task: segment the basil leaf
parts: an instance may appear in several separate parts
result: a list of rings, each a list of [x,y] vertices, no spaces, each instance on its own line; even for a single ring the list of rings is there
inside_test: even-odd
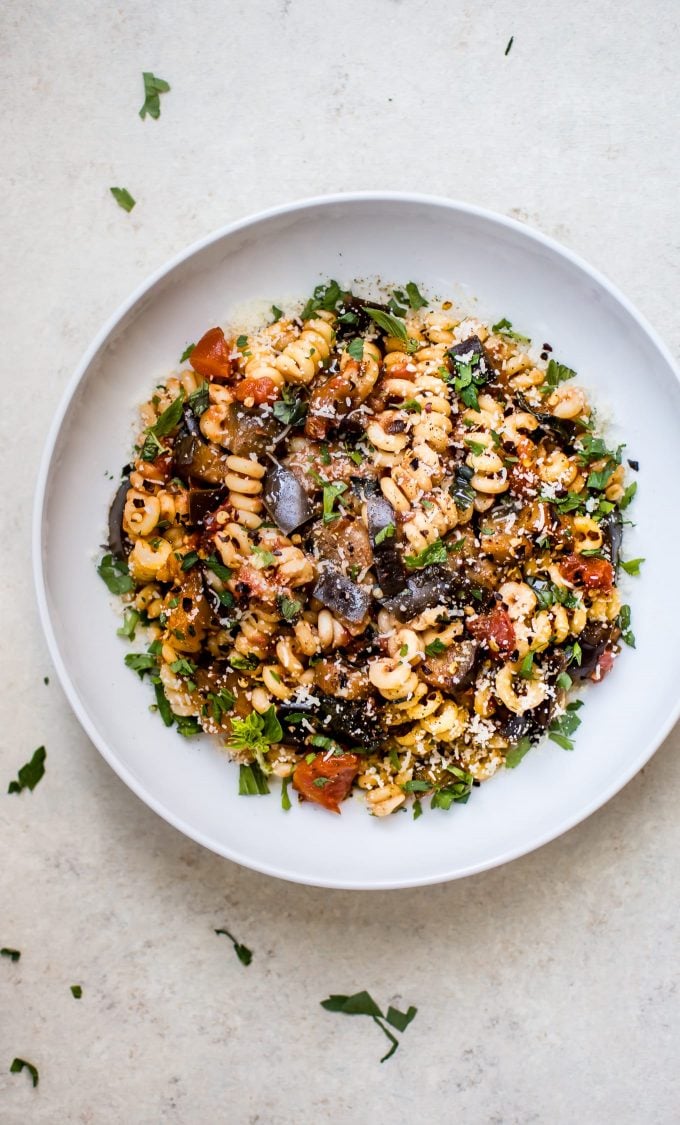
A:
[[[414,1006],[410,1006],[405,1014],[392,1006],[388,1006],[386,1018],[388,1023],[402,1033],[412,1021],[417,1013],[418,1009]]]
[[[643,558],[636,558],[636,559],[625,561],[621,559],[620,564],[624,571],[630,575],[637,576],[640,574],[640,566],[646,560]]]
[[[8,794],[20,793],[25,789],[33,791],[44,775],[45,770],[46,748],[42,746],[35,750],[30,760],[18,770],[18,781],[11,781],[8,788]]]
[[[367,991],[362,991],[352,995],[331,995],[327,1000],[320,1002],[322,1007],[329,1011],[340,1012],[350,1015],[364,1015],[383,1018],[381,1010]]]
[[[180,358],[180,363],[184,363],[191,355],[195,347],[195,343],[189,343],[183,352]]]
[[[209,394],[208,383],[204,382],[193,392],[189,395],[188,402],[190,408],[196,417],[200,418],[204,412],[208,409],[210,401]]]
[[[221,928],[214,931],[216,935],[223,935],[229,938],[232,943],[235,952],[238,958],[244,966],[250,965],[252,958],[252,952],[246,946],[239,943],[230,932],[225,929]]]
[[[231,578],[233,572],[230,568],[226,566],[219,560],[217,556],[213,554],[205,560],[205,565],[223,582],[229,581],[227,580]]]
[[[266,778],[260,767],[256,762],[251,764],[240,764],[239,771],[239,795],[267,795],[270,791]]]
[[[492,326],[492,332],[495,334],[501,334],[518,342],[527,344],[531,343],[531,339],[513,330],[511,321],[504,318]]]
[[[129,575],[127,563],[116,558],[110,554],[106,554],[97,568],[97,572],[103,580],[112,594],[120,595],[131,592],[135,587],[134,581]]]
[[[357,338],[353,339],[347,348],[347,353],[355,360],[360,361],[363,359],[364,349],[364,340],[358,336]]]
[[[154,686],[157,708],[163,722],[167,727],[171,727],[174,722],[174,716],[167,698],[164,691],[162,683],[158,682]]]
[[[409,556],[405,556],[403,561],[408,569],[412,569],[421,568],[429,565],[436,564],[445,563],[447,559],[447,549],[440,537],[418,554]]]
[[[123,625],[116,631],[118,636],[131,640],[135,640],[135,630],[140,620],[140,616],[139,612],[130,608],[124,610]]]
[[[135,207],[136,201],[127,190],[128,189],[117,187],[110,187],[110,191],[119,206],[128,213]]]
[[[576,372],[572,369],[564,365],[553,359],[550,359],[546,374],[546,384],[549,388],[554,389],[563,382],[576,377]]]
[[[10,1066],[10,1073],[19,1073],[25,1069],[28,1071],[32,1080],[33,1089],[37,1087],[39,1082],[39,1073],[37,1068],[31,1063],[17,1057],[15,1057]]]
[[[139,111],[140,118],[144,119],[147,114],[154,119],[159,119],[161,110],[160,105],[160,94],[170,91],[170,85],[164,80],[155,76],[152,72],[143,72],[144,89],[145,99],[143,105]]]
[[[169,434],[179,423],[182,416],[185,393],[182,387],[178,396],[173,401],[161,414],[153,426],[149,427],[148,432],[153,434],[156,438],[161,438]]]
[[[402,340],[404,343],[408,343],[408,335],[405,323],[395,317],[380,310],[362,306],[362,311],[369,315],[374,322],[389,336]]]
[[[519,740],[507,753],[505,759],[505,766],[512,769],[517,767],[517,766],[531,748],[532,742],[527,736]]]
[[[418,289],[417,285],[413,282],[408,282],[405,287],[411,309],[417,312],[420,308],[428,306],[429,302],[422,296]]]

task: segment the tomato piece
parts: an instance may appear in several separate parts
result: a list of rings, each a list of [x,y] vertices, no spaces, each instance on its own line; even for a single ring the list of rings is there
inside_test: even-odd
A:
[[[192,367],[197,373],[209,379],[226,380],[230,378],[232,373],[232,365],[229,355],[230,349],[225,338],[223,330],[217,326],[208,330],[198,342],[192,351],[189,360]]]
[[[589,678],[594,682],[600,682],[612,669],[615,659],[615,655],[611,649],[607,649],[600,655],[595,669]]]
[[[304,760],[298,763],[293,774],[293,786],[304,798],[314,802],[335,813],[340,813],[339,802],[345,799],[348,795],[359,769],[359,757],[350,753],[344,753],[326,758],[320,753],[310,762]]]
[[[242,403],[252,399],[252,404],[259,405],[276,401],[280,396],[279,389],[272,379],[267,377],[260,378],[247,378],[237,385],[234,391],[235,398]]]
[[[511,619],[507,611],[501,607],[497,607],[488,614],[480,616],[468,622],[468,629],[474,638],[488,645],[491,650],[505,656],[509,655],[516,647],[516,640],[514,627]]]
[[[561,573],[569,582],[580,582],[587,590],[609,590],[613,587],[614,579],[614,569],[609,560],[583,556],[578,554],[570,554],[557,565]]]

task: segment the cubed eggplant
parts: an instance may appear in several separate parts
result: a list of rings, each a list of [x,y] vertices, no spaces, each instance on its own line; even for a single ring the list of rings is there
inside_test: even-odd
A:
[[[271,518],[280,530],[287,535],[304,525],[315,515],[316,507],[312,498],[292,471],[270,456],[268,469],[264,482],[262,498]]]
[[[334,567],[329,565],[323,569],[312,592],[313,596],[340,618],[352,624],[357,624],[363,621],[369,610],[371,599],[370,594],[356,583],[347,578],[338,570]]]
[[[447,692],[457,691],[467,687],[473,679],[479,646],[475,640],[466,640],[449,645],[446,651],[435,657],[426,656],[424,660],[418,667],[419,675],[431,686]]]
[[[398,548],[396,538],[396,517],[393,507],[380,492],[376,491],[366,496],[368,529],[374,556],[374,567],[379,586],[385,596],[390,597],[400,592],[406,586],[408,577],[403,566],[401,554]],[[380,533],[392,527],[392,534],[377,541]]]
[[[188,435],[176,442],[173,449],[173,461],[175,474],[184,481],[195,480],[210,484],[223,484],[227,470],[226,465],[226,453],[217,446],[205,443],[195,436]]]
[[[130,487],[129,474],[131,466],[126,466],[123,472],[124,476],[111,504],[109,511],[108,524],[108,543],[109,551],[116,557],[122,559],[126,557],[130,549],[130,543],[123,529],[123,519],[127,493]]]

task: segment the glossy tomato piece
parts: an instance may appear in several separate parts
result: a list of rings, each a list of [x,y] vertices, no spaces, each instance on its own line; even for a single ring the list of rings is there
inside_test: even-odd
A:
[[[507,611],[501,607],[497,607],[488,614],[480,616],[468,622],[468,629],[474,638],[487,645],[493,651],[505,656],[509,655],[516,647],[516,640],[514,627],[511,619]]]
[[[239,401],[247,404],[249,399],[255,406],[276,401],[280,396],[278,387],[271,378],[263,377],[261,378],[247,378],[237,385],[234,391],[234,396]]]
[[[329,757],[326,761],[324,754],[318,754],[310,763],[305,760],[298,763],[293,774],[293,786],[304,798],[317,803],[332,812],[340,813],[339,802],[345,799],[348,795],[359,769],[359,758],[350,752]]]
[[[222,329],[217,326],[208,330],[195,346],[190,355],[189,361],[194,370],[199,374],[210,380],[228,380],[232,373],[232,364],[228,354],[230,350]]]
[[[609,590],[613,587],[614,579],[614,570],[612,564],[606,559],[587,557],[577,554],[571,554],[561,561],[558,565],[560,572],[568,581],[582,584],[587,590]]]
[[[615,660],[615,655],[611,649],[607,649],[600,655],[595,669],[589,678],[594,682],[600,682],[611,670]]]

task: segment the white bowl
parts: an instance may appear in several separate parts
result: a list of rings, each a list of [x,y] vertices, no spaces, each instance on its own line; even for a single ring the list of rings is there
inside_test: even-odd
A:
[[[670,356],[651,328],[606,279],[552,240],[509,219],[467,205],[427,197],[385,193],[364,193],[298,202],[231,225],[184,252],[140,288],[115,314],[87,351],[64,396],[47,443],[38,484],[34,532],[35,575],[41,616],[58,675],[81,724],[114,770],[149,806],[187,835],[228,858],[271,875],[316,885],[350,888],[404,887],[453,879],[506,862],[558,836],[601,806],[643,766],[673,725],[679,710],[680,652],[674,635],[680,615],[677,568],[680,546],[673,457],[680,428],[680,385]],[[628,443],[627,455],[640,461],[638,497],[630,511],[638,526],[626,532],[625,557],[646,556],[640,579],[621,577],[626,599],[632,606],[637,649],[624,651],[609,678],[588,692],[574,751],[569,754],[550,742],[532,751],[515,771],[504,771],[475,792],[467,806],[379,820],[369,816],[358,800],[347,802],[339,818],[307,803],[282,812],[277,796],[244,798],[237,795],[238,770],[208,738],[186,742],[149,713],[150,688],[122,664],[127,645],[116,636],[117,616],[94,566],[115,482],[129,454],[136,406],[176,364],[185,345],[215,323],[227,324],[236,305],[255,300],[267,306],[308,295],[318,282],[335,276],[342,284],[376,276],[396,284],[414,280],[435,295],[477,298],[479,314],[495,321],[504,316],[537,341],[547,340],[615,419],[610,438]]]

